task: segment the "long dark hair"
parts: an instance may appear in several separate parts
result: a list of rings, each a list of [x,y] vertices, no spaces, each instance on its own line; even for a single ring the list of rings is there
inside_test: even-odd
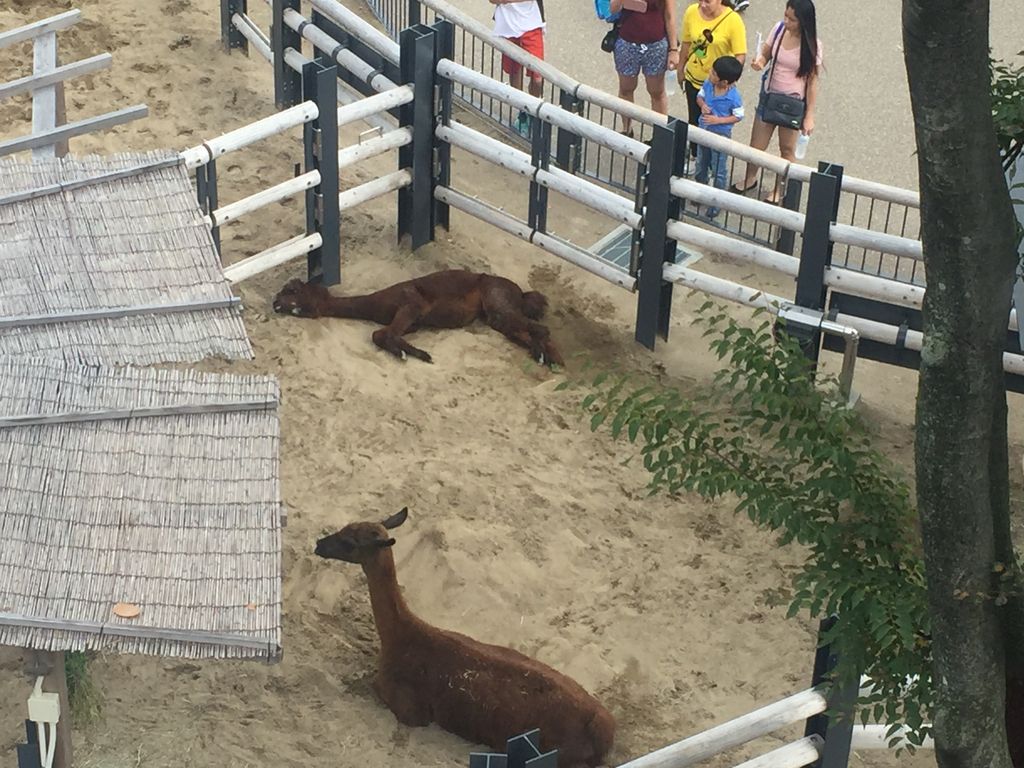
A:
[[[801,33],[800,48],[800,64],[797,75],[802,78],[806,78],[815,72],[817,65],[817,58],[818,50],[816,24],[816,12],[813,0],[787,0],[786,7],[792,9],[800,26]]]

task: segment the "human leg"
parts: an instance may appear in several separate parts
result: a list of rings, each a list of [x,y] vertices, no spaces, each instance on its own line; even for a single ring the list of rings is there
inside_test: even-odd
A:
[[[708,153],[710,156],[709,168],[712,178],[713,185],[718,189],[725,189],[727,182],[727,166],[728,156],[723,152],[719,151],[709,150]],[[716,206],[711,206],[707,209],[706,214],[709,218],[713,218],[717,216],[720,209]]]
[[[799,131],[791,128],[779,127],[779,143],[780,155],[785,159],[791,162],[796,162],[795,151],[796,142],[799,135]],[[780,178],[776,184],[775,189],[765,197],[765,202],[778,203],[782,200],[782,183]]]
[[[688,112],[688,122],[690,126],[698,127],[701,111],[697,99],[699,93],[699,89],[683,77],[685,85],[684,89],[686,97]],[[697,145],[690,141],[690,154],[691,158],[695,158],[697,154]]]
[[[711,157],[712,153],[706,146],[698,145],[696,164],[696,171],[695,180],[700,183],[704,184],[708,181],[711,162]]]
[[[508,75],[509,84],[518,89],[522,90],[523,74],[523,69],[521,64],[504,54],[502,54],[502,62],[501,60],[502,71]],[[511,42],[516,43],[517,39],[509,39]]]
[[[545,56],[544,43],[544,31],[540,27],[525,33],[517,40],[517,44],[529,53],[539,59],[543,60]],[[530,94],[536,97],[541,97],[543,93],[543,79],[539,72],[530,69],[526,72],[529,79],[528,89]]]
[[[668,46],[667,38],[643,47],[641,65],[644,75],[646,89],[650,97],[652,110],[661,114],[668,114],[668,98],[665,88],[665,75],[667,62]]]
[[[711,151],[711,169],[714,181],[714,186],[718,189],[726,190],[728,173],[728,155],[720,151]]]
[[[763,150],[767,149],[775,129],[774,125],[765,122],[755,115],[751,130],[750,146],[756,149]],[[760,166],[747,162],[742,186],[733,185],[732,191],[745,192],[755,186]]]
[[[633,102],[640,69],[640,56],[639,45],[631,43],[619,38],[616,42],[614,53],[614,60],[619,83],[618,96],[626,101]],[[623,117],[623,124],[622,133],[632,136],[631,125],[631,120],[627,117]]]

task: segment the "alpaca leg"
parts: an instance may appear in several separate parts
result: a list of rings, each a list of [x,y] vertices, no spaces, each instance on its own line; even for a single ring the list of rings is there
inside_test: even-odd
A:
[[[554,343],[550,338],[546,338],[543,344],[544,348],[545,362],[550,366],[558,365],[556,366],[564,367],[565,364],[561,354]]]
[[[512,288],[497,286],[485,292],[482,298],[482,306],[484,317],[487,323],[515,343],[528,349],[532,357],[541,364],[556,365],[564,365],[560,352],[551,341],[548,328],[535,320],[542,316],[547,306],[547,300],[541,293],[532,291],[520,294],[517,286],[510,284]]]
[[[417,727],[428,726],[432,721],[429,704],[416,695],[416,690],[412,686],[392,681],[385,681],[378,678],[374,683],[374,688],[382,700],[395,716],[398,721],[404,725]]]
[[[532,357],[541,364],[562,365],[562,357],[550,339],[550,334],[546,326],[519,315],[513,315],[506,313],[494,313],[487,315],[486,319],[489,325],[515,343],[528,349]]]
[[[402,336],[413,329],[426,310],[426,306],[420,302],[402,305],[397,311],[392,321],[389,325],[374,332],[372,338],[375,344],[391,354],[404,360],[408,355],[427,362],[432,362],[431,356],[425,351],[415,347],[404,340]]]

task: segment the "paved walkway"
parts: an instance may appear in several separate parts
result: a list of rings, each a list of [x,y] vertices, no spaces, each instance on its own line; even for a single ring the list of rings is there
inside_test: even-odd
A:
[[[826,68],[816,129],[806,161],[811,164],[823,159],[844,164],[850,174],[903,187],[917,188],[914,133],[901,44],[900,3],[896,0],[818,0],[819,36],[824,43]],[[611,55],[602,52],[598,44],[608,26],[595,17],[589,0],[574,2],[548,2],[547,60],[576,78],[614,93],[617,87]],[[1020,13],[1020,0],[992,0],[992,47],[996,57],[1009,58],[1019,50],[1024,36],[1024,17]],[[784,11],[784,0],[753,0],[746,16],[749,46],[753,44],[759,29],[765,36]],[[494,7],[484,0],[449,0],[467,12],[488,23]],[[749,106],[755,102],[759,78],[747,69],[740,88]],[[671,113],[685,118],[686,108],[681,93],[671,99]],[[737,139],[749,139],[749,124],[736,128]],[[650,104],[644,92],[637,96],[641,103]],[[679,3],[680,14],[689,1]]]

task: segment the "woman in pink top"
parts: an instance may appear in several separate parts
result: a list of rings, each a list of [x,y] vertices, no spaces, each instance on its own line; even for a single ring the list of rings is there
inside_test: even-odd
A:
[[[812,0],[788,0],[783,21],[776,25],[751,64],[752,69],[760,71],[771,61],[771,68],[762,78],[762,88],[752,127],[750,145],[760,151],[767,148],[777,126],[763,121],[763,102],[767,91],[803,98],[806,105],[801,130],[778,126],[780,155],[791,162],[795,161],[795,148],[799,133],[810,136],[815,126],[815,112],[819,76],[822,64],[822,45],[816,35],[816,12]],[[729,190],[741,194],[757,187],[758,167],[748,163],[742,185],[733,184]],[[777,187],[764,201],[778,204],[780,191]]]

